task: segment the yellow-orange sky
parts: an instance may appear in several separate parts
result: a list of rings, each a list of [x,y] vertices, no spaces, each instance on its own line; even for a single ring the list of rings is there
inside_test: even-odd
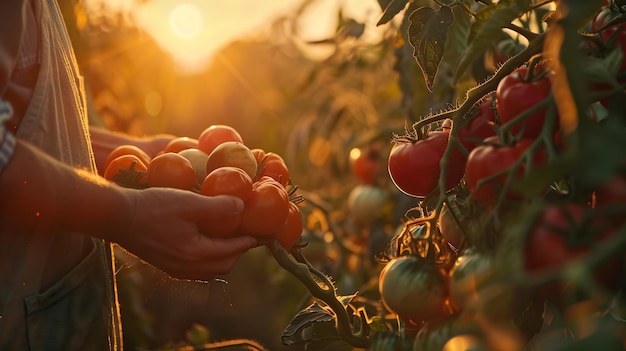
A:
[[[283,0],[269,1],[247,0],[151,0],[141,4],[127,0],[83,0],[87,8],[99,8],[93,4],[104,2],[111,8],[125,12],[153,37],[157,43],[175,59],[183,70],[191,72],[204,68],[216,52],[231,41],[249,35],[258,35],[275,18],[289,13],[302,4],[304,0]],[[298,34],[302,40],[316,40],[326,38],[333,34],[336,27],[337,12],[340,7],[346,16],[369,24],[364,35],[376,37],[375,23],[380,15],[380,9],[376,0],[312,0],[297,25]]]

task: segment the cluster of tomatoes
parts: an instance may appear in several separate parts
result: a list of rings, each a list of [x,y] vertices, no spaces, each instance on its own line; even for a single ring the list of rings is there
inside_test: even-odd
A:
[[[449,119],[420,139],[409,136],[397,138],[388,158],[388,170],[393,183],[404,193],[422,199],[439,196],[441,190],[462,198],[465,208],[451,210],[447,201],[439,212],[436,231],[441,234],[455,250],[455,264],[441,269],[414,255],[396,257],[387,263],[379,278],[381,297],[389,309],[408,321],[422,321],[466,308],[472,298],[493,276],[495,269],[493,259],[485,249],[496,250],[497,240],[484,244],[476,251],[476,237],[468,237],[466,233],[483,231],[485,223],[461,211],[471,208],[474,215],[486,214],[501,219],[516,212],[531,201],[519,186],[530,175],[567,151],[568,116],[561,116],[552,99],[555,73],[549,60],[535,57],[499,81],[496,89],[485,95],[454,127]],[[564,174],[550,181],[550,185],[537,192],[543,203],[537,209],[520,242],[522,246],[521,268],[530,276],[564,268],[569,263],[591,254],[597,245],[614,236],[624,224],[623,206],[626,201],[626,175],[623,164],[615,172],[596,184],[579,184],[575,174]],[[590,23],[591,32],[598,34],[608,49],[620,48],[626,53],[626,24],[605,25],[618,14],[606,4]],[[592,268],[592,277],[598,285],[612,293],[625,288],[623,278],[626,262],[620,255],[613,255]],[[563,303],[568,286],[564,277],[538,285],[541,296],[558,305]],[[593,123],[602,123],[591,108],[587,116],[579,116]],[[607,106],[610,96],[600,94],[594,105]],[[621,82],[626,65],[625,54],[616,79]],[[406,286],[407,294],[394,287]]]
[[[197,192],[206,196],[229,195],[241,198],[245,204],[243,213],[231,222],[224,221],[210,228],[203,228],[205,234],[214,237],[220,237],[232,235],[252,235],[263,239],[274,238],[285,248],[290,248],[299,240],[302,230],[302,219],[299,207],[293,200],[288,168],[280,155],[260,149],[250,149],[244,142],[238,131],[228,125],[211,125],[204,130],[198,138],[180,137],[171,140],[163,150],[151,159],[141,148],[131,145],[122,145],[110,152],[105,165],[104,178],[124,186],[136,188],[159,187],[168,187]]]

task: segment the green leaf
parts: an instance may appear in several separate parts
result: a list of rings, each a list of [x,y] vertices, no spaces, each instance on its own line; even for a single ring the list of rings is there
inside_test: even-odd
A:
[[[377,26],[382,25],[388,22],[406,7],[408,0],[393,0],[387,4],[381,17],[377,23]]]
[[[409,14],[408,40],[414,50],[413,55],[421,69],[428,89],[432,91],[434,80],[443,57],[448,28],[453,23],[454,17],[451,8],[443,5],[438,11],[428,7],[421,7]]]
[[[520,1],[508,1],[502,0],[499,3],[485,7],[476,13],[475,21],[471,28],[468,39],[470,44],[460,60],[455,76],[456,81],[465,73],[472,63],[481,58],[486,49],[493,44],[494,38],[501,38],[502,29],[508,25],[523,13],[528,10],[530,6],[528,2],[522,2],[523,5],[516,4]]]
[[[338,339],[338,335],[334,327],[335,323],[335,317],[333,313],[315,302],[305,309],[297,313],[283,332],[281,336],[281,340],[284,345],[292,345],[305,344],[319,340]],[[325,328],[329,324],[331,328]],[[325,330],[321,334],[318,332]]]

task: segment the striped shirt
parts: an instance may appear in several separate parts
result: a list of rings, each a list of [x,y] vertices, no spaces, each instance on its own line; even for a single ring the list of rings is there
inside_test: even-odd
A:
[[[4,101],[0,100],[0,172],[2,172],[8,163],[11,156],[13,152],[15,145],[15,138],[11,132],[5,128],[5,122],[11,118],[12,114],[12,110],[10,105]]]

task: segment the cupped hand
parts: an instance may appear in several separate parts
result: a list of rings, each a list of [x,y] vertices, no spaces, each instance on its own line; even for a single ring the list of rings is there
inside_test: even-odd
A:
[[[202,234],[198,228],[208,227],[231,220],[239,216],[243,208],[243,203],[239,198],[228,196],[218,196],[212,197],[200,195],[192,192],[168,188],[149,188],[141,191],[128,190],[132,211],[126,230],[118,232],[110,240],[117,243],[129,252],[173,277],[178,279],[209,280],[218,275],[229,273],[241,255],[259,244],[255,238],[247,236],[227,238],[212,238]]]

